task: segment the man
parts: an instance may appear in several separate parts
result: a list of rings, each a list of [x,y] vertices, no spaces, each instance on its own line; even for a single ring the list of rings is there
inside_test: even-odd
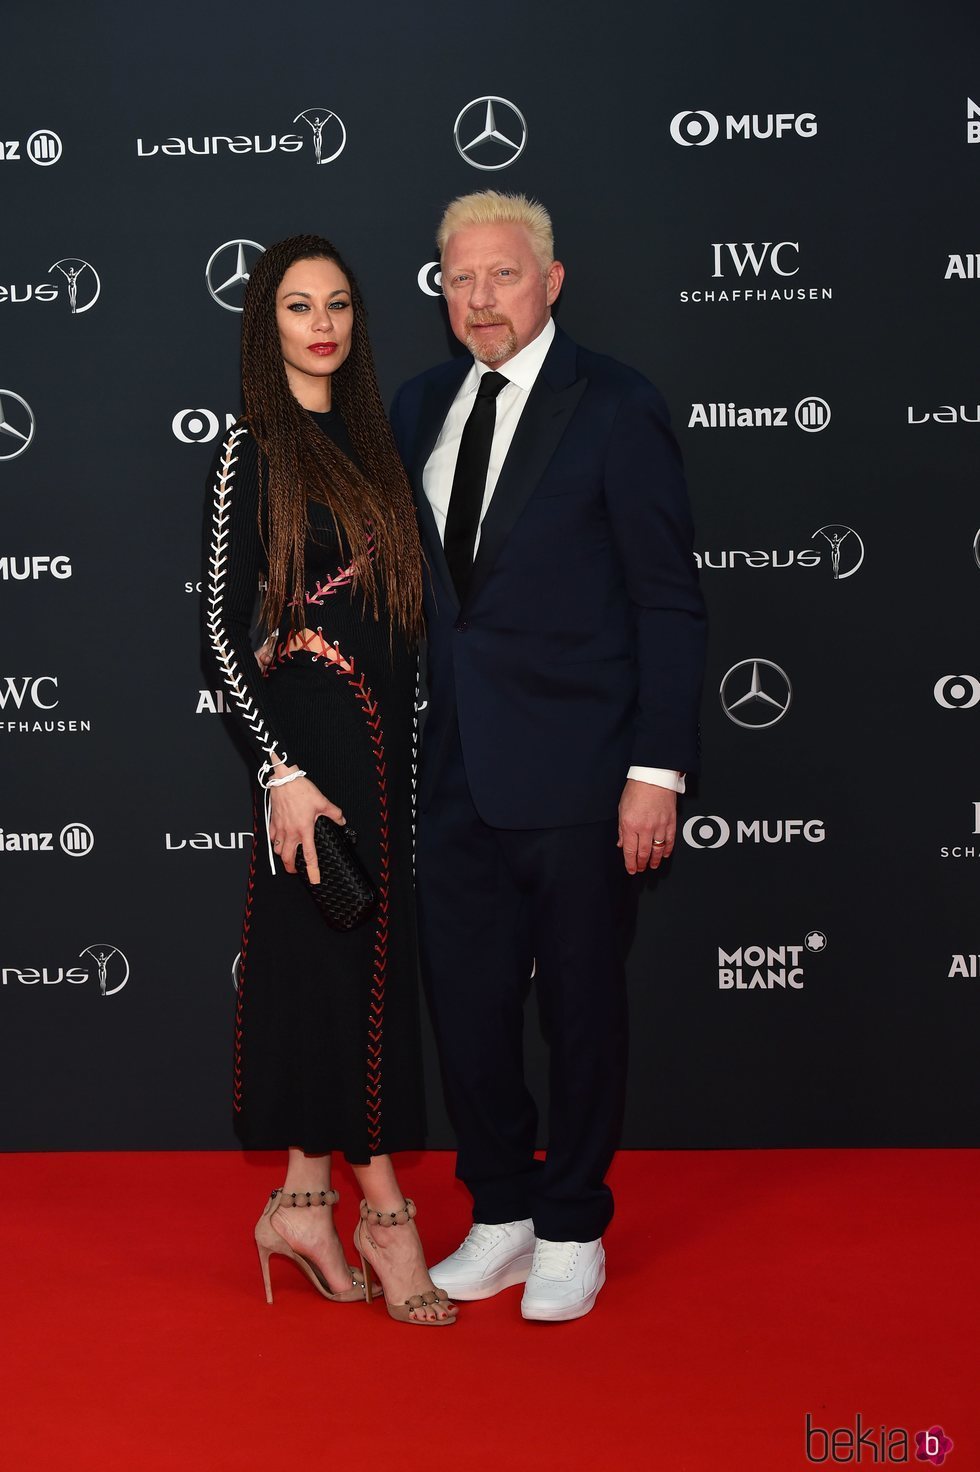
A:
[[[458,1251],[432,1269],[433,1280],[457,1299],[480,1299],[524,1281],[523,1317],[563,1321],[589,1312],[605,1279],[604,1232],[613,1212],[605,1177],[621,1127],[627,1059],[625,957],[637,901],[635,873],[658,867],[674,848],[677,794],[695,763],[705,623],[692,554],[693,537],[680,460],[659,393],[635,371],[576,346],[551,320],[565,272],[555,259],[550,219],[539,203],[490,191],[457,199],[446,210],[438,237],[451,328],[470,353],[404,384],[393,405],[393,428],[416,492],[428,577],[429,702],[420,773],[416,871],[423,967],[458,1144],[457,1173],[474,1197],[474,1225]],[[533,966],[550,1057],[548,1150],[544,1163],[534,1159],[536,1115],[523,1075],[523,1004]]]

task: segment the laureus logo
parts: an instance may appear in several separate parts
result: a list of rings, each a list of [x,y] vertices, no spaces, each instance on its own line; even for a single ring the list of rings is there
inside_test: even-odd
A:
[[[104,997],[115,995],[123,989],[129,980],[130,968],[128,960],[123,952],[115,946],[104,943],[95,943],[81,950],[80,957],[88,956],[96,965],[100,991],[100,995]]]
[[[67,257],[54,262],[49,268],[48,274],[56,270],[63,276],[67,284],[67,292],[71,316],[83,315],[94,307],[101,293],[101,282],[98,272],[91,263],[82,259]]]

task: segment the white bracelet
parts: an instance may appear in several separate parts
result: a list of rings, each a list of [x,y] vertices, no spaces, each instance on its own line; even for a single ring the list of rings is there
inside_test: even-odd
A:
[[[264,806],[267,841],[270,864],[273,874],[275,874],[275,860],[270,831],[271,813],[271,788],[283,786],[308,774],[300,768],[276,779],[269,774],[276,769],[271,763],[265,762],[259,770],[257,781],[265,792]],[[281,762],[275,765],[281,766]]]

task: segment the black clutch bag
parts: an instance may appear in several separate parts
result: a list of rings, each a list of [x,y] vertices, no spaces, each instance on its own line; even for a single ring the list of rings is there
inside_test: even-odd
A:
[[[349,825],[341,827],[322,814],[315,822],[314,840],[321,881],[315,885],[310,882],[302,849],[297,850],[296,867],[306,880],[309,891],[327,925],[338,931],[350,931],[365,922],[376,907],[378,896],[377,889],[360,860],[355,849],[357,835]]]

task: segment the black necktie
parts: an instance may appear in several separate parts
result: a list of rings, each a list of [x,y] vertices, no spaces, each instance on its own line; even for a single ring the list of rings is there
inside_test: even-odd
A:
[[[449,568],[460,602],[464,600],[472,572],[474,548],[485,493],[489,462],[496,419],[496,396],[511,380],[491,370],[480,377],[475,403],[465,424],[460,441],[444,535],[444,547]]]

